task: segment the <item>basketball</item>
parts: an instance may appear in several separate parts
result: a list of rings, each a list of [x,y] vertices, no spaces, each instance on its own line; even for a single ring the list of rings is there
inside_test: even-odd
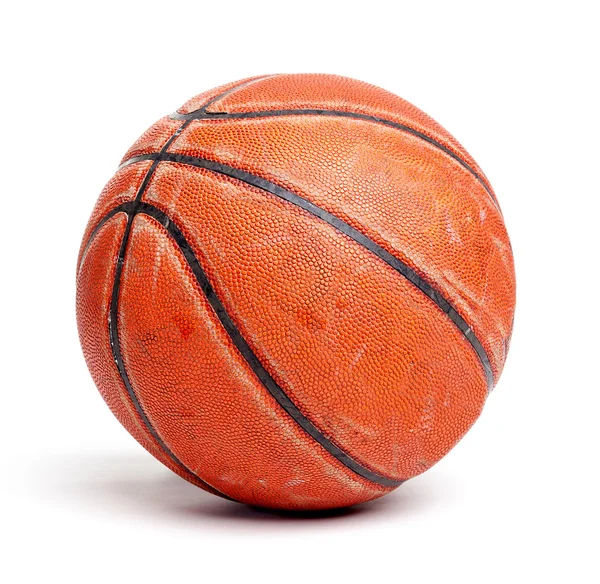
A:
[[[335,75],[286,74],[249,78],[202,93],[150,127],[128,151],[98,199],[84,234],[77,267],[77,322],[84,356],[96,386],[116,418],[145,449],[179,476],[215,495],[254,506],[294,510],[315,510],[349,506],[380,497],[432,466],[451,450],[474,423],[502,371],[510,342],[515,302],[515,280],[511,247],[495,192],[477,163],[444,128],[407,101],[373,85]]]

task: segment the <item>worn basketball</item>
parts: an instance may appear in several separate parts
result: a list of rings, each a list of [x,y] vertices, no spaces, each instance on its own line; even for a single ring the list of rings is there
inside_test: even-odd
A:
[[[515,283],[511,248],[496,197],[480,167],[446,130],[407,101],[371,85],[337,75],[268,75],[239,81],[198,95],[148,129],[128,151],[97,202],[83,238],[77,272],[77,318],[82,347],[92,377],[111,411],[142,446],[178,475],[215,495],[257,506],[298,510],[343,507],[380,497],[439,461],[473,425],[503,368],[511,334],[515,297]]]

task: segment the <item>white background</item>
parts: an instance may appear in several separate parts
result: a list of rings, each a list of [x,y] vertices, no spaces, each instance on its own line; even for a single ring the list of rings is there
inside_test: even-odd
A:
[[[594,2],[473,1],[431,2],[198,1],[194,2],[14,2],[2,7],[0,39],[2,46],[2,228],[2,315],[0,528],[2,532],[0,578],[5,583],[58,582],[598,582],[598,465],[600,390],[598,375],[599,159],[598,24]],[[397,93],[428,112],[460,140],[484,169],[498,194],[514,248],[519,289],[514,340],[503,376],[474,429],[441,463],[382,500],[343,513],[300,518],[259,511],[209,496],[172,474],[136,444],[105,407],[90,378],[78,345],[74,314],[75,261],[81,235],[96,198],[130,144],[148,126],[198,92],[245,76],[281,72],[330,72],[365,80]]]

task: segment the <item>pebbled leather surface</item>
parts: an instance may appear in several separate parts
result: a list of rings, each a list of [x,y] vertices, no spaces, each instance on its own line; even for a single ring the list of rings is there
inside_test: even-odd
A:
[[[497,380],[506,357],[514,307],[514,271],[510,245],[501,214],[489,194],[471,173],[444,152],[419,138],[396,129],[362,120],[316,116],[296,116],[279,118],[194,121],[173,144],[170,151],[217,160],[268,179],[306,198],[357,228],[414,269],[427,281],[442,292],[474,329],[489,357]]]
[[[148,216],[138,215],[134,221],[130,251],[124,267],[119,333],[127,370],[142,406],[163,439],[187,467],[198,471],[210,484],[239,501],[262,506],[281,506],[291,509],[345,506],[383,495],[387,490],[358,477],[315,444],[280,407],[264,388],[235,348],[207,302],[183,256],[162,226]]]
[[[271,375],[314,424],[359,462],[391,478],[406,479],[425,470],[450,450],[478,416],[488,391],[476,354],[452,322],[425,296],[396,271],[331,226],[277,197],[207,171],[165,162],[157,171],[143,199],[164,210],[186,235],[224,306]]]
[[[296,74],[290,75],[274,76],[241,88],[208,107],[207,111],[212,113],[262,111],[312,108],[337,110],[379,117],[408,126],[440,142],[472,166],[484,180],[491,190],[491,185],[476,162],[458,141],[446,130],[428,115],[409,102],[383,89],[361,81],[334,75],[322,74]]]
[[[461,332],[430,299],[371,252],[316,217],[271,194],[214,172],[172,162],[158,162],[141,199],[163,210],[183,232],[229,315],[265,368],[309,420],[329,439],[361,464],[384,477],[404,480],[425,470],[446,454],[478,417],[488,392],[479,358]],[[485,347],[497,382],[508,350],[514,309],[514,272],[510,245],[497,204],[473,172],[490,188],[478,167],[453,137],[417,108],[379,88],[333,75],[278,75],[239,81],[196,96],[178,111],[185,114],[208,105],[208,114],[188,123],[167,150],[215,160],[272,181],[333,213],[411,267],[454,305]],[[78,272],[78,321],[85,358],[102,395],[123,425],[156,457],[181,476],[206,489],[250,504],[293,509],[314,509],[344,506],[378,497],[390,490],[355,474],[302,430],[271,396],[234,345],[198,285],[175,241],[158,222],[144,214],[135,215],[124,259],[117,320],[123,362],[136,397],[155,431],[183,464],[175,464],[145,428],[118,374],[108,338],[108,313],[118,251],[125,228],[125,215],[119,212],[94,233],[100,219],[121,203],[132,201],[153,164],[146,159],[120,169],[103,192],[87,227],[82,248],[90,241]],[[229,119],[222,114],[299,108],[330,109],[379,116],[408,126],[436,140],[472,167],[472,173],[445,151],[405,131],[361,119],[310,115]],[[136,142],[123,159],[157,153],[184,122],[163,117]]]
[[[104,188],[101,193],[96,203],[89,220],[83,236],[78,258],[77,268],[79,271],[82,256],[90,240],[90,236],[101,220],[105,216],[113,209],[124,203],[133,201],[146,174],[151,165],[151,161],[143,161],[138,164],[127,166],[117,171]]]
[[[172,119],[168,117],[163,117],[145,131],[126,153],[120,162],[124,162],[132,157],[159,151],[162,147],[181,125],[181,121]]]
[[[77,318],[80,340],[85,358],[95,383],[105,401],[114,415],[130,434],[149,452],[169,468],[190,482],[214,494],[220,494],[199,479],[172,462],[159,446],[144,425],[129,398],[114,362],[110,346],[108,328],[108,312],[115,271],[117,254],[124,232],[127,219],[124,213],[119,213],[104,224],[89,245],[84,262],[78,272],[76,300]]]
[[[205,106],[211,103],[213,99],[235,89],[236,93],[241,87],[252,84],[256,81],[262,79],[266,79],[274,76],[268,75],[262,75],[260,76],[255,76],[221,85],[213,89],[200,93],[189,100],[176,111],[186,114],[196,111]]]

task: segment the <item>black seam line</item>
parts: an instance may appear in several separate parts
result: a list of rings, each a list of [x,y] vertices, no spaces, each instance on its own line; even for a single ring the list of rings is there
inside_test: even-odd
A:
[[[127,213],[127,222],[119,250],[112,291],[108,322],[110,346],[116,366],[131,400],[147,429],[167,455],[179,466],[194,476],[203,483],[225,498],[230,499],[229,497],[202,479],[195,473],[184,465],[171,451],[153,427],[143,410],[136,396],[126,371],[121,352],[117,324],[119,297],[119,292],[125,257],[133,220],[138,212],[142,197],[160,161],[160,156],[164,154],[192,120],[185,120],[169,138],[165,143],[158,154],[136,157],[136,161],[147,160],[154,160],[143,179],[134,200],[123,204],[113,209],[100,220],[89,236],[81,257],[81,266],[92,241],[104,224],[112,217],[121,212]],[[236,90],[258,79],[253,79],[245,83],[235,86],[219,94],[204,104],[197,112],[202,114],[208,106]],[[133,158],[120,165],[119,169],[132,163]]]
[[[106,222],[119,213],[123,212],[128,215],[132,210],[134,203],[133,202],[127,202],[116,207],[111,210],[105,215],[101,219],[91,232],[84,247],[79,264],[78,272],[82,269],[89,247],[99,231],[104,226]]]
[[[185,123],[179,127],[163,146],[159,153],[161,153],[167,150],[173,142],[191,122],[199,116],[203,116],[207,114],[206,109],[213,104],[227,96],[244,87],[258,81],[277,76],[278,75],[271,75],[252,79],[246,82],[234,86],[210,99],[199,108],[190,113],[189,116],[196,116],[187,118],[177,118],[170,116],[173,119],[184,119]],[[133,163],[146,160],[156,160],[156,153],[135,156],[121,163],[118,168],[117,171]],[[153,165],[149,170],[145,178],[149,180],[154,172],[156,165]],[[142,185],[143,189],[141,188],[138,194],[143,194],[146,185]]]
[[[118,310],[118,298],[125,253],[134,217],[139,212],[138,208],[132,210],[130,205],[127,225],[121,242],[111,299],[109,318],[109,334],[111,349],[115,363],[128,394],[135,408],[146,428],[156,441],[160,447],[176,465],[187,472],[209,488],[227,498],[227,496],[205,481],[185,465],[179,459],[169,448],[152,425],[142,407],[133,388],[125,368],[121,352],[117,326]],[[111,219],[107,215],[106,220]],[[102,224],[107,223],[103,220]]]
[[[202,115],[209,112],[206,112],[207,108],[236,91],[254,83],[270,78],[278,76],[282,74],[274,74],[272,75],[266,75],[251,79],[243,83],[234,86],[212,98],[197,110],[194,110],[186,115],[191,116]]]
[[[228,499],[230,498],[202,479],[195,473],[181,462],[167,446],[150,423],[139,402],[126,372],[120,348],[120,342],[118,336],[118,300],[122,273],[127,247],[134,218],[139,211],[143,195],[160,161],[160,157],[166,153],[171,145],[193,120],[185,120],[167,140],[155,158],[143,158],[147,160],[153,159],[153,163],[150,167],[141,183],[135,198],[127,207],[128,211],[128,218],[118,254],[109,313],[109,338],[114,360],[127,391],[137,411],[148,430],[167,455],[179,466],[197,478],[216,492]],[[244,83],[227,90],[205,103],[198,111],[203,113],[207,106],[248,83]],[[92,239],[97,233],[102,224],[108,220],[106,216],[93,231],[86,244],[85,253]],[[127,205],[121,205],[121,210]]]
[[[131,164],[137,163],[143,161],[152,160],[156,160],[158,156],[158,153],[154,152],[152,153],[138,155],[128,159],[120,164],[117,170],[118,171]]]
[[[460,331],[473,348],[478,357],[483,369],[489,392],[493,388],[494,380],[492,368],[487,354],[481,343],[471,328],[450,302],[437,290],[417,274],[413,269],[390,253],[370,238],[341,219],[302,197],[267,180],[247,172],[215,161],[174,153],[153,154],[159,160],[184,164],[206,169],[238,180],[267,192],[285,200],[299,207],[326,222],[370,251],[398,272],[434,302],[448,317]]]
[[[102,218],[90,236],[88,246],[102,226],[120,212],[134,215],[142,213],[154,218],[166,229],[184,255],[199,285],[225,329],[240,352],[260,381],[282,407],[305,431],[331,454],[352,471],[369,480],[383,486],[396,487],[404,482],[382,477],[363,467],[328,440],[303,416],[295,405],[271,377],[249,347],[225,310],[189,244],[179,229],[165,213],[148,203],[141,202],[134,208],[134,202],[128,202],[115,207]],[[111,346],[113,350],[113,358],[118,351],[118,356],[115,361],[128,392],[137,410],[148,429],[167,454],[179,465],[190,472],[175,456],[162,441],[151,425],[135,396],[121,358],[118,335],[115,334],[116,350],[111,337]],[[208,485],[216,491],[215,487]],[[358,472],[359,467],[363,472]]]
[[[212,490],[227,499],[232,499],[205,481],[183,463],[179,459],[170,449],[163,440],[153,426],[145,413],[136,395],[126,371],[121,351],[118,333],[118,316],[119,294],[123,267],[133,221],[142,204],[141,199],[160,161],[160,156],[164,154],[172,143],[191,122],[185,121],[170,137],[165,143],[151,166],[148,170],[139,188],[134,201],[120,206],[121,211],[127,205],[129,211],[128,218],[118,254],[108,319],[110,345],[114,360],[127,392],[136,410],[147,429],[162,449],[177,466],[189,473]],[[95,229],[92,235],[96,235],[99,225],[107,221],[106,216]],[[89,237],[86,249],[92,239]],[[115,209],[108,214],[111,215]]]
[[[397,487],[405,481],[392,479],[376,473],[362,465],[323,435],[319,429],[303,415],[301,411],[267,371],[250,347],[226,310],[216,293],[200,263],[182,232],[169,216],[159,209],[147,203],[141,203],[137,212],[151,216],[164,227],[182,252],[196,279],[201,289],[225,330],[242,356],[260,381],[288,415],[311,437],[329,453],[349,469],[363,478],[385,487]]]
[[[338,110],[316,109],[291,109],[289,110],[272,110],[228,113],[212,113],[201,110],[187,114],[174,113],[169,116],[173,119],[188,120],[188,121],[201,120],[241,119],[271,117],[304,115],[312,115],[354,118],[381,124],[409,133],[425,141],[449,155],[471,173],[484,188],[492,200],[495,206],[499,207],[496,198],[481,175],[470,165],[458,155],[443,144],[425,134],[409,126],[380,117],[357,113]]]

